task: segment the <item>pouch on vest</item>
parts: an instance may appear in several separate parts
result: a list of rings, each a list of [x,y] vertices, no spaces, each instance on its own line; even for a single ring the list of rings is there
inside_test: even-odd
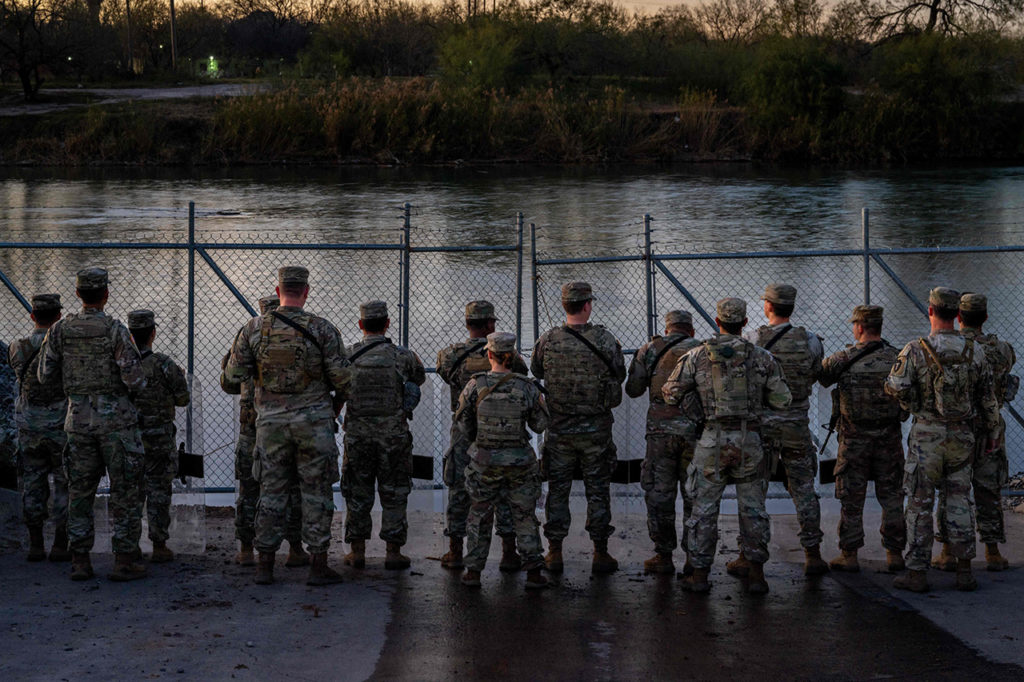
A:
[[[715,418],[742,418],[751,416],[748,394],[748,375],[749,366],[748,359],[750,350],[745,343],[738,346],[719,344],[715,344],[708,342],[706,346],[709,359],[711,363],[712,383],[715,404],[714,408]]]
[[[888,369],[883,367],[880,371],[859,371],[851,369],[840,379],[839,390],[839,405],[841,414],[849,421],[855,423],[878,422],[894,422],[899,420],[900,414],[899,402],[885,394],[883,388],[885,379],[888,375]]]
[[[62,327],[63,356],[62,367],[63,388],[67,394],[120,394],[128,392],[120,377],[120,370],[113,357],[114,350],[110,335],[114,319],[104,316],[90,316],[91,317],[68,318]]]
[[[525,415],[528,409],[526,394],[516,385],[516,380],[512,380],[490,392],[476,406],[477,413],[476,420],[477,426],[476,447],[493,450],[507,448],[520,448],[526,445],[523,439]]]
[[[931,379],[936,412],[945,419],[954,420],[966,420],[974,415],[971,392],[973,385],[973,361],[974,343],[967,338],[962,352],[949,351],[937,352],[923,337],[920,342],[923,347],[931,369]]]
[[[352,382],[347,404],[347,414],[351,417],[376,416],[390,416],[402,414],[404,397],[404,379],[399,373],[396,366],[396,348],[388,342],[360,356],[352,366]]]
[[[275,327],[273,315],[265,315],[262,320],[260,350],[257,360],[259,385],[264,389],[274,393],[292,394],[304,392],[312,383],[315,378],[310,370],[312,366],[309,358],[310,350],[301,332],[283,323]]]
[[[794,403],[804,400],[810,396],[814,381],[813,371],[813,357],[810,351],[806,329],[802,327],[790,327],[786,333],[780,336],[770,351],[778,360],[783,369]],[[758,345],[764,346],[777,330],[766,326],[758,329]]]

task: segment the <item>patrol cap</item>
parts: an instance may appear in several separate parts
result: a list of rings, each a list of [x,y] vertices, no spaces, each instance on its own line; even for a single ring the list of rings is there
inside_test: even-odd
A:
[[[292,285],[299,284],[304,285],[308,284],[309,272],[305,267],[299,266],[284,266],[278,269],[278,280],[280,285]]]
[[[781,283],[771,283],[766,286],[764,294],[761,298],[772,303],[783,305],[794,305],[797,293],[796,288],[790,285]]]
[[[936,287],[930,291],[928,300],[930,305],[936,308],[955,311],[958,310],[960,302],[960,295],[958,291],[945,287]]]
[[[849,322],[853,323],[857,322],[861,323],[876,324],[881,324],[883,321],[883,307],[874,305],[859,305],[854,308]]]
[[[564,284],[561,290],[561,298],[563,303],[576,302],[583,302],[593,300],[594,298],[591,285],[587,282],[583,281],[575,281]]]
[[[516,336],[508,332],[494,332],[487,335],[487,342],[486,346],[487,350],[496,353],[505,353],[515,351]]]
[[[40,312],[58,310],[62,308],[59,294],[37,294],[32,297],[31,303],[33,312]]]
[[[987,312],[987,297],[982,294],[969,292],[963,294],[960,299],[959,305],[959,309],[963,311],[975,312]]]
[[[673,310],[666,313],[664,317],[665,326],[668,327],[680,325],[685,326],[692,326],[692,315],[689,311],[679,310]]]
[[[139,309],[128,312],[128,325],[129,329],[141,329],[156,326],[155,319],[155,315],[153,311],[146,309]]]
[[[716,305],[716,315],[720,322],[731,323],[741,323],[746,319],[747,305],[743,299],[730,297],[719,300]]]
[[[97,267],[92,267],[83,269],[77,272],[76,281],[76,288],[80,290],[94,290],[103,289],[108,286],[108,274],[105,269]]]
[[[497,320],[494,313],[494,306],[491,302],[484,300],[477,300],[466,303],[465,310],[465,320]]]
[[[359,305],[360,319],[363,320],[384,319],[389,317],[386,302],[379,300],[372,300]]]
[[[266,296],[259,299],[259,307],[261,315],[272,311],[280,306],[280,300],[278,296]]]

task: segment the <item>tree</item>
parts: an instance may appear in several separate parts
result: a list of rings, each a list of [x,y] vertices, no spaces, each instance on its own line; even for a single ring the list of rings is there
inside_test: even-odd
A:
[[[700,4],[694,11],[695,18],[708,39],[735,44],[749,44],[761,38],[770,23],[771,15],[766,0],[713,0]]]
[[[70,18],[73,8],[72,0],[0,0],[0,59],[18,74],[26,101],[34,99],[44,79],[42,71],[46,69],[54,70],[61,60],[68,58],[73,46],[72,40],[73,34]]]
[[[918,33],[966,34],[979,30],[997,30],[1024,15],[1024,0],[851,0],[845,10],[850,12],[850,5],[860,17],[867,37],[876,39]]]

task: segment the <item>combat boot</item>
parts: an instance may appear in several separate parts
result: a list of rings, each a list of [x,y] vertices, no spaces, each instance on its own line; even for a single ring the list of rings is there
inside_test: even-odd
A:
[[[233,561],[238,565],[247,567],[256,565],[256,561],[252,544],[244,542],[240,542],[240,548]]]
[[[256,574],[254,580],[255,584],[262,585],[269,585],[274,583],[274,576],[275,552],[266,552],[260,551]]]
[[[459,537],[451,537],[449,541],[449,551],[441,557],[441,567],[447,569],[460,569],[464,567],[463,556],[463,539]]]
[[[66,525],[58,525],[55,530],[55,535],[53,544],[48,557],[50,562],[63,562],[71,560],[72,555],[68,548],[68,537]]]
[[[502,537],[502,556],[499,565],[499,570],[503,572],[518,572],[522,567],[522,561],[517,551],[516,542],[516,538],[514,537]]]
[[[804,575],[809,576],[821,575],[829,572],[829,566],[822,558],[820,552],[820,545],[805,548],[805,558]]]
[[[671,553],[667,554],[658,553],[650,559],[644,561],[644,574],[671,574],[675,572],[675,567],[673,562]]]
[[[400,552],[401,544],[389,542],[386,545],[385,568],[391,570],[400,570],[409,568],[411,565],[411,560]]]
[[[689,592],[700,593],[705,593],[709,592],[711,585],[708,581],[709,569],[695,568],[692,574],[684,578],[681,582],[681,588]]]
[[[46,554],[44,542],[43,530],[42,526],[31,526],[28,528],[30,539],[30,547],[26,559],[30,562],[38,562],[46,559]]]
[[[751,563],[745,556],[742,550],[736,560],[726,563],[726,570],[728,574],[737,577],[746,577],[749,573]]]
[[[462,584],[468,587],[481,587],[481,573],[482,572],[470,569],[468,570],[462,575],[461,580]]]
[[[970,559],[957,559],[956,574],[956,589],[959,591],[975,591],[978,587],[978,583],[972,573]]]
[[[886,550],[886,569],[891,573],[897,573],[902,570],[906,570],[906,563],[903,559],[903,555],[900,553],[893,550]]]
[[[834,559],[829,563],[830,568],[842,572],[848,572],[855,573],[860,571],[860,567],[858,559],[858,554],[857,550],[842,550],[841,556]]]
[[[988,571],[1003,571],[1009,567],[1009,563],[1007,559],[1001,555],[998,545],[998,543],[986,543],[986,547],[985,554],[987,565],[986,567]]]
[[[562,552],[562,540],[557,540],[551,539],[549,542],[549,550],[544,559],[547,570],[552,573],[563,573],[564,567]]]
[[[688,554],[682,570],[682,575],[685,577],[693,574],[694,568],[690,560],[689,556]]]
[[[115,563],[113,571],[109,574],[108,578],[112,581],[117,582],[124,582],[131,581],[147,577],[147,570],[144,564],[135,560],[132,552],[126,553],[115,553]]]
[[[747,582],[746,591],[751,594],[758,595],[768,594],[769,588],[763,572],[763,564],[755,562],[751,562],[747,578]]]
[[[306,552],[302,546],[301,541],[294,541],[296,542],[289,541],[289,553],[286,559],[285,566],[289,568],[301,567],[311,565],[311,555]]]
[[[943,543],[940,555],[932,559],[931,566],[935,569],[946,572],[952,572],[956,570],[956,559],[953,555],[949,543]]]
[[[91,564],[90,556],[88,552],[74,552],[72,556],[72,564],[71,581],[84,581],[94,577],[94,573]]]
[[[327,566],[327,552],[321,553],[310,553],[308,557],[310,569],[306,584],[310,586],[323,586],[341,583],[343,579],[339,573]]]
[[[172,561],[174,557],[173,551],[168,548],[165,541],[153,541],[153,548],[150,557],[150,563],[166,563]]]
[[[527,576],[525,584],[525,588],[528,590],[535,589],[542,589],[549,586],[549,582],[547,578],[541,574],[541,568],[535,568],[527,571]]]
[[[594,541],[594,550],[592,564],[592,569],[593,573],[602,574],[611,573],[618,570],[618,562],[607,552],[607,540]]]
[[[365,540],[354,540],[350,545],[350,552],[346,554],[343,560],[344,564],[360,570],[365,567]]]
[[[893,587],[897,589],[901,589],[919,593],[929,592],[930,586],[927,580],[926,571],[910,570],[905,573],[895,578],[893,582]]]

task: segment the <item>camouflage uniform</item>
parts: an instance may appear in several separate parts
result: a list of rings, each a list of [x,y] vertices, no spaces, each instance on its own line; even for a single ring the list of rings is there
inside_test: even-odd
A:
[[[904,486],[907,497],[906,517],[909,545],[906,564],[911,571],[923,572],[929,568],[933,539],[932,512],[936,487],[945,488],[947,540],[956,559],[970,559],[975,556],[974,513],[969,494],[972,474],[971,462],[975,448],[975,419],[987,435],[997,433],[999,428],[998,404],[993,391],[991,371],[979,346],[952,330],[940,330],[923,339],[912,341],[903,348],[885,384],[886,393],[898,399],[902,407],[913,415],[904,475]],[[931,351],[939,358],[941,368],[931,356]]]
[[[16,376],[8,361],[9,349],[7,345],[0,340],[0,465],[13,469],[17,468],[17,428],[15,422],[15,400],[17,395]]]
[[[882,508],[882,522],[880,531],[884,548],[901,554],[906,545],[906,527],[903,512],[902,474],[904,461],[901,424],[908,416],[884,390],[885,379],[896,360],[897,350],[885,341],[856,343],[824,359],[819,380],[823,388],[838,383],[832,399],[839,401],[840,416],[837,425],[839,446],[835,471],[835,496],[841,503],[841,514],[838,531],[840,549],[850,551],[864,547],[863,511],[869,480],[874,480],[876,495]],[[858,318],[858,311],[865,309],[881,323],[882,310],[876,306],[858,306],[851,321],[862,321],[865,317]],[[850,365],[850,360],[870,346],[872,350]]]
[[[657,554],[670,555],[676,547],[675,502],[678,490],[683,494],[684,522],[691,515],[692,501],[687,495],[685,487],[688,465],[692,462],[698,426],[683,410],[681,406],[666,404],[661,390],[671,372],[688,351],[700,345],[699,341],[683,333],[672,333],[665,336],[657,336],[637,350],[630,365],[625,387],[628,396],[635,398],[649,391],[649,404],[646,426],[646,453],[641,476],[641,486],[644,490],[647,509],[647,526]],[[666,325],[670,323],[670,316],[676,314],[688,324],[693,325],[689,313],[674,311],[666,315]],[[683,324],[672,317],[672,324]],[[686,541],[685,536],[681,545],[685,551]]]
[[[412,455],[412,437],[408,424],[412,412],[407,413],[404,404],[407,382],[421,387],[425,380],[425,370],[417,355],[380,334],[367,333],[362,340],[351,347],[351,356],[359,355],[352,363],[352,386],[346,410],[341,489],[346,502],[345,543],[370,539],[372,531],[371,511],[374,500],[374,483],[380,497],[382,516],[379,537],[386,542],[401,545],[406,543],[408,526],[406,514],[407,498],[411,491]],[[387,318],[386,305],[377,301],[360,306],[361,320]],[[361,353],[363,348],[373,345],[371,349]]]
[[[817,452],[810,433],[808,412],[811,389],[819,374],[824,353],[820,337],[801,327],[791,325],[787,322],[779,325],[764,325],[746,335],[746,339],[763,348],[785,328],[787,329],[770,348],[770,352],[779,360],[793,397],[791,405],[784,410],[770,410],[765,415],[763,423],[764,446],[773,465],[777,460],[784,467],[788,480],[788,490],[795,506],[800,527],[799,538],[803,548],[816,548],[822,541],[820,502],[814,486],[817,469]],[[764,298],[774,303],[791,303],[795,301],[796,289],[790,286],[774,284],[768,286]]]
[[[139,425],[145,453],[145,470],[139,507],[145,502],[148,525],[148,536],[151,541],[165,543],[169,538],[170,512],[173,480],[177,472],[176,428],[174,423],[175,408],[187,406],[190,398],[184,371],[168,356],[147,347],[140,352],[146,377],[146,389],[135,396],[135,405],[139,413]],[[154,314],[148,310],[136,310],[128,314],[129,330],[155,328]]]
[[[621,403],[621,387],[626,371],[620,344],[605,327],[588,323],[580,325],[556,327],[543,334],[536,342],[531,359],[531,370],[534,376],[544,381],[547,390],[551,418],[542,449],[542,465],[548,481],[544,534],[550,540],[560,542],[567,536],[571,520],[569,504],[574,468],[578,464],[582,471],[587,500],[587,531],[593,541],[605,543],[615,530],[611,524],[610,481],[617,456],[612,436],[613,408]],[[569,332],[569,327],[587,338],[613,366],[614,372],[582,342]],[[590,286],[586,285],[587,300],[591,299]],[[565,286],[562,300],[566,300]]]
[[[475,374],[461,394],[457,420],[471,442],[469,449],[471,461],[465,472],[465,488],[472,501],[468,517],[468,549],[465,566],[470,570],[483,571],[488,555],[495,507],[502,502],[510,508],[524,568],[529,571],[544,566],[535,510],[541,487],[536,457],[531,447],[527,426],[536,433],[544,431],[548,423],[548,414],[539,390],[529,379],[519,374],[488,372]],[[488,347],[497,352],[514,352],[514,335],[496,333],[489,336]]]
[[[667,404],[679,404],[691,391],[696,391],[706,418],[703,434],[697,442],[687,481],[687,488],[693,504],[692,514],[686,522],[689,558],[695,569],[708,570],[713,562],[718,536],[718,520],[721,497],[727,484],[735,483],[740,524],[740,546],[745,557],[756,565],[767,562],[771,520],[765,510],[766,479],[760,432],[762,417],[767,408],[784,411],[792,399],[780,365],[770,353],[735,335],[720,333],[687,354],[673,371],[662,390]],[[726,323],[741,322],[745,317],[746,304],[740,299],[724,299],[718,303],[718,318]]]
[[[109,477],[111,515],[113,519],[112,547],[115,553],[128,556],[137,552],[141,529],[139,497],[144,469],[144,451],[138,427],[138,414],[130,396],[145,389],[145,374],[139,353],[125,325],[97,308],[87,307],[80,312],[68,315],[51,326],[43,344],[37,377],[44,384],[60,376],[69,401],[64,427],[67,437],[66,465],[69,489],[68,533],[71,551],[88,554],[94,543],[93,507],[97,487],[104,474]],[[106,271],[90,268],[79,273],[78,289],[105,289],[107,280]]]
[[[66,528],[68,503],[68,484],[62,460],[66,440],[63,424],[67,409],[67,402],[60,379],[56,377],[46,385],[40,384],[36,375],[40,359],[40,351],[47,331],[44,327],[35,327],[30,336],[17,340],[9,349],[10,366],[18,379],[19,391],[15,411],[15,419],[18,430],[18,461],[22,485],[23,512],[26,525],[30,527],[41,527],[49,515],[48,508],[51,495],[49,476],[53,475],[52,517],[58,529]],[[51,309],[60,309],[59,296],[53,295],[45,301],[54,303]],[[40,310],[36,302],[44,302],[42,297],[33,297],[33,312]]]
[[[302,538],[311,554],[326,554],[330,543],[334,507],[332,485],[338,480],[337,451],[333,426],[336,413],[331,393],[336,401],[346,397],[350,379],[344,345],[336,328],[329,322],[298,307],[281,306],[277,310],[254,318],[243,327],[236,338],[225,369],[226,380],[231,383],[255,382],[256,436],[253,477],[261,483],[257,514],[255,548],[263,555],[276,553],[286,534],[289,492],[294,480],[298,479],[302,501]],[[290,266],[278,270],[281,287],[306,283],[309,277],[305,268]],[[276,317],[275,312],[304,328],[316,342]]]

